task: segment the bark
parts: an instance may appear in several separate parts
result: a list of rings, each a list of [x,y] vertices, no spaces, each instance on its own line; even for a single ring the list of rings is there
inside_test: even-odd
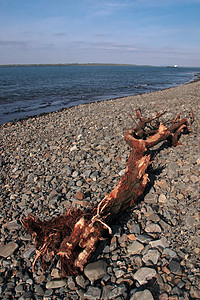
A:
[[[61,270],[64,275],[75,274],[80,271],[83,271],[84,266],[89,260],[91,255],[95,250],[98,244],[104,237],[106,230],[110,235],[112,232],[110,226],[114,220],[134,204],[134,203],[143,193],[147,184],[148,180],[147,168],[151,160],[149,149],[155,145],[165,140],[169,142],[173,147],[179,144],[179,137],[181,133],[188,133],[190,130],[190,126],[194,118],[193,111],[189,122],[186,118],[180,119],[180,115],[176,116],[171,125],[167,127],[161,124],[158,120],[165,112],[154,116],[156,117],[144,119],[141,114],[140,110],[136,110],[137,127],[126,132],[125,139],[126,143],[130,146],[131,150],[124,176],[119,183],[111,192],[109,195],[105,196],[97,206],[89,210],[68,209],[65,215],[56,218],[52,220],[43,222],[30,215],[22,220],[23,225],[32,236],[35,242],[36,256],[33,265],[33,269],[38,258],[40,258],[43,268],[57,256],[61,259]]]

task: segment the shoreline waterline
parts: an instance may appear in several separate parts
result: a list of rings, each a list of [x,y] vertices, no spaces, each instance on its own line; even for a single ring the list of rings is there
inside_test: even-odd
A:
[[[191,80],[191,81],[175,86],[166,88],[151,92],[142,93],[131,95],[113,98],[94,101],[88,103],[84,103],[70,106],[61,108],[57,110],[48,112],[44,112],[39,114],[32,115],[21,118],[15,120],[9,121],[5,123],[0,124],[0,127],[5,125],[9,124],[9,127],[11,124],[15,124],[17,122],[22,122],[30,119],[39,118],[39,117],[51,114],[58,113],[72,109],[75,107],[89,106],[91,104],[104,102],[108,102],[117,100],[124,99],[132,97],[136,97],[139,96],[152,94],[161,92],[173,89],[175,89],[178,87],[183,87],[200,81],[200,77],[197,73],[196,76],[197,78]]]
[[[196,80],[200,73],[200,69],[188,68],[169,69],[161,67],[115,66],[66,66],[60,67],[56,66],[48,67],[43,66],[39,67],[30,66],[21,68],[16,67],[0,69],[0,83],[1,87],[0,94],[0,124],[11,122],[37,115],[58,111],[61,109],[88,103],[103,101],[152,92],[178,86]]]

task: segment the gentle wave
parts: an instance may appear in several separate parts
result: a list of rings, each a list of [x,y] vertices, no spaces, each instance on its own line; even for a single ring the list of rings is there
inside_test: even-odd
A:
[[[27,67],[0,67],[0,124],[26,117],[54,111],[71,106],[114,98],[122,97],[155,91],[183,84],[190,81],[199,75],[200,69],[192,68],[176,68],[154,67],[116,66],[31,66]]]

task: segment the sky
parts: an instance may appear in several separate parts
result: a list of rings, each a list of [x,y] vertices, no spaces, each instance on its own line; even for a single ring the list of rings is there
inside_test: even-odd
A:
[[[83,0],[0,0],[0,64],[43,64],[66,63],[103,63],[126,64],[149,65],[162,66],[178,64],[179,66],[200,67],[200,0]]]

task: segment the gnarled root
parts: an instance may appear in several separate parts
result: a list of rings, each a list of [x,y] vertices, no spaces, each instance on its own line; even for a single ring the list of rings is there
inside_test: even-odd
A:
[[[146,171],[151,159],[147,150],[162,141],[167,140],[173,145],[177,145],[181,132],[188,133],[190,129],[190,126],[194,119],[193,111],[189,123],[186,118],[181,120],[179,115],[172,121],[172,125],[167,127],[161,124],[158,120],[166,112],[158,114],[154,117],[145,119],[141,116],[140,110],[136,110],[136,116],[138,120],[137,127],[126,132],[125,139],[126,143],[131,147],[131,151],[124,176],[115,188],[111,192],[108,196],[104,197],[98,205],[87,211],[69,208],[65,215],[61,216],[49,221],[42,222],[30,215],[22,221],[23,225],[32,235],[35,242],[36,254],[35,263],[39,257],[44,268],[52,258],[56,255],[60,257],[61,265],[61,270],[64,274],[76,274],[79,270],[83,271],[83,267],[89,260],[91,255],[95,250],[99,241],[103,239],[106,229],[110,234],[112,221],[124,212],[128,208],[133,205],[135,200],[143,193],[148,181],[148,175]],[[150,125],[153,120],[155,125]]]

